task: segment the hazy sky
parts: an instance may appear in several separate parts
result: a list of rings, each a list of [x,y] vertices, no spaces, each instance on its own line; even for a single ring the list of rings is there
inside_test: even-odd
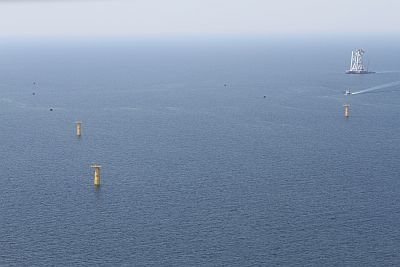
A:
[[[238,35],[335,34],[359,32],[363,34],[368,33],[400,34],[400,0],[238,0],[81,0],[0,0],[0,36],[126,36],[193,35]]]

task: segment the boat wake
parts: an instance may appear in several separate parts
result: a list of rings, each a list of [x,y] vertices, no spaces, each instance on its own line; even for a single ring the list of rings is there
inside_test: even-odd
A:
[[[394,87],[400,85],[400,81],[396,81],[396,82],[389,83],[373,87],[363,90],[355,92],[352,92],[351,95],[354,95],[366,93],[382,89]]]

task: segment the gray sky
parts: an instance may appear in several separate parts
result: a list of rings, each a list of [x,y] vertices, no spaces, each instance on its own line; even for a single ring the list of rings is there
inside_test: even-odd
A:
[[[343,34],[357,32],[363,34],[367,33],[400,34],[400,0],[238,0],[80,0],[0,0],[0,36],[136,36],[241,35],[334,34]]]

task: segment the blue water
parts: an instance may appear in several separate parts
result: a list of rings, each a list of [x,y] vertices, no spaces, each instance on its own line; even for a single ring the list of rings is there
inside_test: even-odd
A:
[[[339,42],[329,44],[257,41],[241,42],[197,42],[73,41],[3,41],[0,47],[0,265],[8,266],[133,266],[272,266],[277,265],[352,266],[400,266],[400,153],[400,85],[350,97],[343,94],[346,89],[357,91],[400,80],[400,46],[375,42],[365,49],[377,74],[361,76],[344,75],[353,47]],[[102,186],[97,190],[93,185],[92,163],[102,164]],[[82,120],[82,138],[75,137],[74,122]],[[342,106],[350,103],[350,118],[344,119]]]

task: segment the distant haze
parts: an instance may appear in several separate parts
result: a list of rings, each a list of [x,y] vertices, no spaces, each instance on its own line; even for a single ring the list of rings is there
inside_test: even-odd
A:
[[[68,1],[46,0],[0,1],[0,36],[105,36],[177,36],[200,35],[283,35],[306,34],[338,34],[361,33],[400,34],[400,19],[398,15],[400,8],[400,1],[394,0],[283,0],[170,0],[104,0]]]

